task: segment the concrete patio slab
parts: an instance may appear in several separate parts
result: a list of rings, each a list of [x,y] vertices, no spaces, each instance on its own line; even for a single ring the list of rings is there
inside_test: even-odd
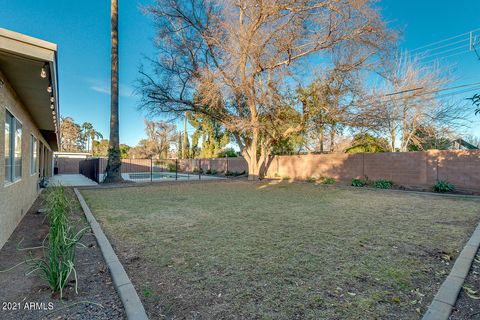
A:
[[[72,187],[81,186],[93,186],[97,185],[97,183],[80,174],[59,174],[61,175],[56,175],[50,178],[49,181],[49,185],[52,186],[60,186],[58,185],[67,186],[74,186]]]

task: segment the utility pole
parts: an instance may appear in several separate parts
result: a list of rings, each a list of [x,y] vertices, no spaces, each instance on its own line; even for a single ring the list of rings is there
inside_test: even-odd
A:
[[[186,159],[186,151],[188,138],[187,137],[187,112],[184,112],[184,130],[183,135],[182,152],[182,159]]]
[[[475,36],[474,38],[473,33],[471,30],[470,35],[470,51],[474,51],[478,59],[480,60],[480,54],[476,47],[477,43],[477,37]]]

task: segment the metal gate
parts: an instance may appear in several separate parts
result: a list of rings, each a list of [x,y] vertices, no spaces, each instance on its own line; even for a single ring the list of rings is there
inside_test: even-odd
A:
[[[92,159],[88,159],[80,161],[79,166],[79,172],[86,177],[98,183],[100,183],[100,163],[99,158],[90,158]]]

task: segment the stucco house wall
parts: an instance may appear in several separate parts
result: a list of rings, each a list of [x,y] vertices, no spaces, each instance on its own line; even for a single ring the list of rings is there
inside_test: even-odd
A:
[[[52,151],[19,98],[0,69],[0,161],[0,248],[2,247],[41,191],[38,185],[40,174],[44,170],[46,176],[51,176],[52,170]],[[22,172],[21,179],[12,183],[5,183],[5,125],[6,109],[22,123]],[[31,158],[30,141],[32,133],[38,139],[37,164],[37,172],[31,175]],[[44,161],[39,160],[43,155]]]

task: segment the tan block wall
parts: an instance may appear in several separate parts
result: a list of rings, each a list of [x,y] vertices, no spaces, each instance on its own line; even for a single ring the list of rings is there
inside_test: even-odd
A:
[[[274,157],[267,171],[267,178],[287,177],[297,180],[304,180],[310,177],[323,177],[330,176],[341,182],[348,183],[354,178],[362,178],[366,176],[371,180],[384,179],[389,179],[400,185],[420,187],[430,187],[438,180],[445,180],[455,185],[458,190],[480,192],[480,150],[460,150],[444,151],[433,150],[425,152],[391,153],[359,154],[339,154],[317,155],[282,156]]]
[[[199,166],[202,168],[203,172],[205,172],[208,170],[214,170],[218,173],[224,173],[228,170],[230,172],[235,172],[239,173],[248,171],[248,167],[247,163],[244,158],[238,157],[235,158],[223,158],[201,159],[183,159],[179,160],[179,171],[191,172]]]
[[[347,177],[353,177],[358,175],[362,170],[363,162],[362,155],[333,154],[329,155],[309,155],[287,156],[280,156],[274,157],[267,171],[267,177],[271,178],[282,177],[288,177],[292,179],[304,180],[310,177],[324,177],[328,176],[336,178],[338,180],[343,180]]]
[[[38,187],[38,174],[30,174],[30,141],[32,133],[38,140],[40,145],[48,145],[35,125],[32,119],[25,109],[6,79],[0,71],[0,78],[5,84],[0,89],[0,248],[2,247],[35,200],[40,191]],[[6,108],[22,123],[22,175],[21,180],[7,186],[4,181],[5,177],[5,120]],[[50,162],[46,164],[47,171],[51,172],[51,152],[49,149],[46,155]],[[42,152],[38,150],[37,163],[37,169],[39,169],[39,160]]]

